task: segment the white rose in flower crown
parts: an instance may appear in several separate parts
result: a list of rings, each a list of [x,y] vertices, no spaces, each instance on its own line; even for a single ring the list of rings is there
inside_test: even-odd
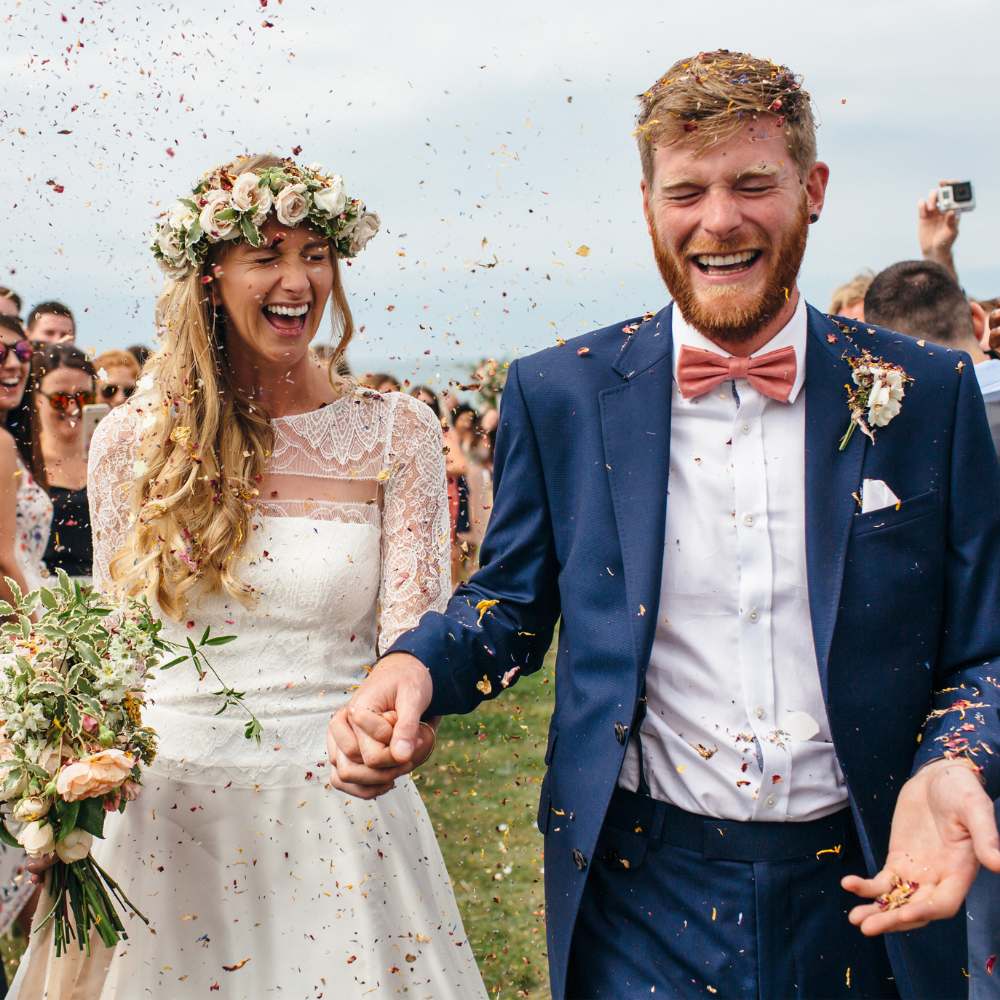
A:
[[[284,187],[275,199],[275,210],[278,221],[285,225],[296,226],[305,218],[309,209],[306,186],[303,182]]]
[[[50,800],[39,796],[30,796],[19,801],[15,807],[13,813],[14,818],[21,822],[29,823],[42,819],[50,810]]]
[[[217,242],[230,238],[236,232],[237,224],[236,220],[219,220],[218,215],[228,209],[232,207],[229,193],[222,190],[212,190],[203,195],[204,205],[201,210],[200,219],[201,227],[210,242]]]
[[[74,829],[61,841],[55,844],[55,852],[62,861],[68,864],[83,860],[90,852],[93,838],[91,834],[81,829]]]
[[[54,846],[54,836],[53,829],[50,824],[37,821],[25,826],[17,836],[18,841],[30,857],[39,857],[53,852]]]
[[[165,258],[172,263],[184,261],[185,257],[185,250],[183,242],[183,231],[175,227],[171,221],[168,219],[163,221],[159,227],[156,240],[157,246]]]
[[[167,221],[172,228],[177,229],[188,229],[197,217],[197,214],[192,210],[190,206],[181,201],[177,201],[170,210]]]
[[[345,209],[347,202],[344,181],[340,175],[334,175],[329,185],[313,193],[314,204],[318,210],[333,217],[338,215]]]
[[[349,251],[351,256],[357,255],[378,231],[380,227],[380,217],[375,213],[364,211],[358,218],[348,233],[349,241]]]
[[[232,207],[241,212],[254,210],[253,223],[258,226],[262,224],[273,205],[273,194],[267,185],[261,186],[259,177],[255,172],[241,174],[234,183],[231,195]]]

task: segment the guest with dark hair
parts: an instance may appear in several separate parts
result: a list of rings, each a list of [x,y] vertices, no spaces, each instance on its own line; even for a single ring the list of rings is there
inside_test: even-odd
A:
[[[980,304],[966,298],[953,275],[941,264],[929,260],[900,262],[888,267],[875,277],[865,296],[864,311],[867,322],[897,330],[916,338],[968,353],[973,362],[975,372],[985,403],[995,446],[1000,455],[1000,361],[989,357],[981,347],[978,332],[986,325],[986,316]]]
[[[150,348],[142,344],[135,344],[125,348],[129,353],[133,355],[141,370],[150,356],[152,352]]]
[[[74,342],[76,335],[75,320],[72,311],[65,305],[57,301],[48,301],[36,305],[30,312],[27,322],[27,331],[29,339],[36,343],[51,343]]]
[[[71,344],[55,343],[36,353],[32,362],[32,373],[26,398],[30,398],[30,425],[27,431],[31,445],[31,467],[35,478],[48,493],[54,508],[51,533],[43,559],[49,570],[64,569],[70,576],[87,579],[91,576],[93,556],[87,490],[87,458],[82,417],[84,406],[95,401],[96,371],[83,352]]]
[[[429,406],[435,414],[440,421],[442,415],[441,410],[441,406],[436,393],[429,386],[421,385],[413,388],[410,392],[410,395]]]
[[[22,307],[22,301],[19,295],[12,290],[4,286],[0,286],[0,314],[17,318],[20,314]]]

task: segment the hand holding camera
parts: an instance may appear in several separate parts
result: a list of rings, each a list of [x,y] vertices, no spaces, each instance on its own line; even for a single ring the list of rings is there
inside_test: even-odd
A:
[[[975,207],[974,192],[970,181],[942,181],[938,187],[931,190],[926,198],[918,201],[918,237],[922,255],[925,259],[937,262],[957,276],[952,254],[952,249],[959,232],[960,213],[971,210]]]

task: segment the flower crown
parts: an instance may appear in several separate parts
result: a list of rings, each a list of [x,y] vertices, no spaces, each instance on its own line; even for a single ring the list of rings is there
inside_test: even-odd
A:
[[[285,157],[279,164],[237,174],[239,160],[209,172],[196,184],[190,197],[180,198],[171,209],[161,215],[150,249],[168,277],[179,281],[200,268],[212,244],[228,240],[244,240],[255,248],[262,243],[261,227],[272,210],[280,224],[291,226],[307,223],[334,243],[339,257],[355,257],[380,228],[379,215],[367,211],[363,202],[346,194],[343,177],[326,173],[318,163],[304,167]]]

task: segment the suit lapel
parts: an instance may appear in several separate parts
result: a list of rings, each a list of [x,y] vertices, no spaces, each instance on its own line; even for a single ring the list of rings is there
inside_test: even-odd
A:
[[[805,466],[806,543],[809,598],[814,640],[824,695],[827,691],[827,664],[839,606],[849,532],[857,506],[853,495],[859,488],[868,438],[858,430],[854,433],[845,451],[838,451],[839,441],[848,425],[849,415],[845,387],[852,377],[850,369],[842,356],[852,345],[837,326],[814,308],[809,307],[805,389],[806,401]]]
[[[661,583],[669,466],[672,365],[671,311],[669,306],[641,325],[629,340],[613,367],[625,381],[600,393],[604,454],[623,561],[627,606],[632,627],[633,649],[639,673],[644,670],[652,647]]]

